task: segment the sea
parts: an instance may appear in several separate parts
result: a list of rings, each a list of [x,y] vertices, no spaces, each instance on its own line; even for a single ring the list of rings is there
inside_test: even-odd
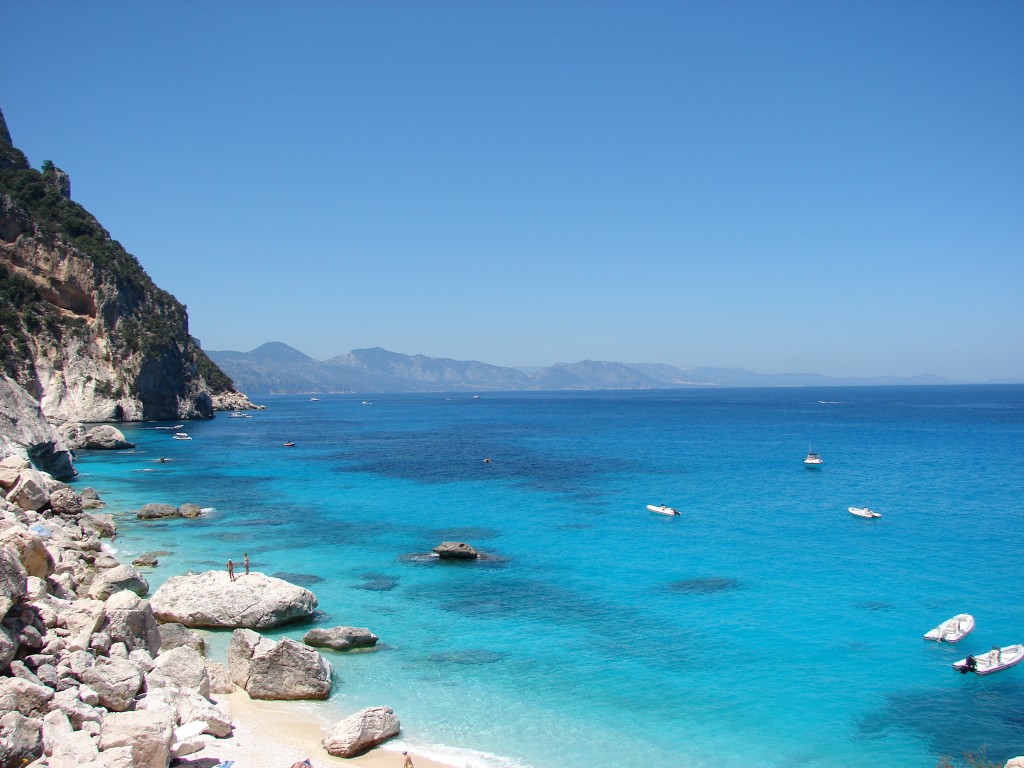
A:
[[[147,573],[153,591],[170,576],[238,564],[248,552],[253,569],[307,586],[320,600],[315,620],[271,631],[270,636],[300,638],[311,626],[365,626],[381,638],[373,652],[325,653],[335,667],[335,688],[328,702],[296,704],[327,725],[365,706],[390,705],[402,722],[399,747],[472,768],[933,768],[942,758],[982,752],[993,762],[1024,754],[1024,664],[987,677],[958,674],[951,663],[1024,638],[1024,385],[567,392],[268,396],[252,417],[122,425],[134,451],[78,453],[76,488],[96,488],[118,522],[117,555],[125,563],[141,553],[158,551],[159,565]],[[977,628],[956,646],[924,641],[922,634],[961,611],[973,614]],[[202,518],[140,522],[133,512],[147,502],[200,504]],[[483,555],[473,562],[440,561],[430,550],[443,541],[466,541]],[[230,632],[206,632],[210,657],[223,659]],[[870,521],[850,515],[850,506],[868,506],[883,515]],[[651,513],[647,504],[675,506],[678,517]],[[817,469],[802,463],[809,450],[825,459]]]

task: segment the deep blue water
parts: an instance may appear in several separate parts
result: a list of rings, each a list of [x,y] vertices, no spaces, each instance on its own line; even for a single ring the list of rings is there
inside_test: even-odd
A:
[[[460,765],[547,768],[934,767],[939,757],[985,748],[991,760],[1024,753],[1024,665],[986,678],[959,675],[948,666],[962,655],[1024,640],[1024,386],[992,386],[445,395],[357,396],[271,397],[253,418],[187,423],[193,441],[175,441],[157,424],[128,425],[124,431],[139,447],[125,454],[82,453],[78,485],[97,488],[119,520],[119,557],[166,549],[151,584],[186,570],[218,568],[248,551],[255,569],[309,585],[321,600],[318,624],[367,626],[381,637],[381,651],[332,657],[340,680],[329,703],[307,707],[329,720],[363,706],[387,704],[402,718],[404,743],[429,752],[455,746]],[[148,500],[214,508],[203,519],[141,523],[129,513]],[[964,610],[976,615],[977,630],[957,646],[926,644],[920,636],[941,621]],[[469,564],[442,563],[422,555],[448,538],[467,541],[493,558]],[[869,505],[884,517],[869,522],[848,514],[848,506]],[[668,503],[684,513],[671,519],[646,511],[648,503]],[[825,466],[809,470],[801,462],[809,448],[822,454]],[[275,633],[301,638],[305,625]],[[227,641],[223,634],[212,640],[215,654]]]

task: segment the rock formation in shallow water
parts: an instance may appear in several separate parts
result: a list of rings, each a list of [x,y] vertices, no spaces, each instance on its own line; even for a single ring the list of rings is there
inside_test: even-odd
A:
[[[251,630],[239,629],[234,632],[228,648],[228,672],[231,680],[255,699],[274,700],[324,699],[329,696],[332,685],[332,666],[316,651],[289,638],[275,642]]]
[[[364,628],[345,626],[336,626],[329,628],[315,628],[306,633],[302,641],[306,644],[315,647],[324,647],[334,650],[344,651],[354,648],[365,648],[375,646],[379,638],[368,629]]]
[[[437,546],[431,550],[442,559],[449,559],[462,560],[477,559],[479,555],[473,547],[466,543],[446,541]]]
[[[208,627],[265,629],[312,616],[318,601],[312,592],[285,581],[256,572],[238,575],[232,582],[225,571],[209,571],[199,574],[190,574],[171,578],[158,589],[150,601],[156,616],[161,622],[175,622],[191,628]]]

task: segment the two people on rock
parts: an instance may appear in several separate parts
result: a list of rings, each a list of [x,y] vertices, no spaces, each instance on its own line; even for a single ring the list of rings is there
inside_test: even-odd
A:
[[[231,582],[235,581],[234,567],[234,563],[230,558],[227,562],[227,571]],[[248,576],[250,572],[250,561],[247,553],[243,553],[243,562],[245,573]]]

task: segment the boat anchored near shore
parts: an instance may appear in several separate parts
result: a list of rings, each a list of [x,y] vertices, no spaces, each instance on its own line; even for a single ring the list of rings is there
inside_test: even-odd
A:
[[[177,432],[173,435],[173,439],[178,440],[192,440],[191,436],[184,432]]]

